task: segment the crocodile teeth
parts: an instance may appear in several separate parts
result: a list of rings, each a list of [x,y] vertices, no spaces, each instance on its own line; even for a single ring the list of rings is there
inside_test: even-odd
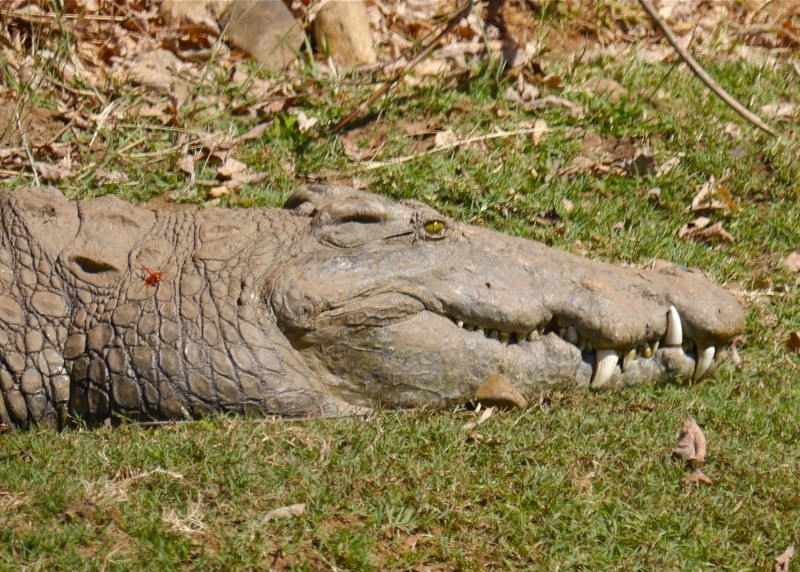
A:
[[[636,349],[631,349],[623,355],[622,366],[622,371],[626,371],[630,366],[635,359],[637,359],[637,353]]]
[[[713,363],[716,351],[714,346],[711,346],[702,350],[698,347],[697,354],[697,360],[694,378],[695,380],[699,380],[705,375],[709,368]]]
[[[499,340],[499,331],[495,329],[494,329],[490,331],[489,332],[487,337],[491,339]]]
[[[511,335],[509,332],[499,332],[499,340],[502,344],[506,345],[509,343]]]
[[[594,374],[591,385],[594,387],[601,387],[607,384],[610,380],[619,359],[617,351],[605,349],[607,350],[597,350],[596,355],[596,361]]]
[[[579,342],[579,336],[577,331],[574,326],[567,327],[567,330],[564,339],[569,342],[575,345]]]
[[[659,348],[659,341],[654,341],[650,348],[652,354],[655,354],[656,352]]]
[[[463,328],[464,326],[464,322],[462,320],[458,320],[456,323],[456,324],[459,328]]]
[[[540,336],[540,332],[539,334],[538,330],[533,330],[528,334],[526,339],[529,341],[533,341],[539,338]]]
[[[674,305],[670,307],[668,314],[668,321],[667,330],[664,339],[665,345],[672,346],[681,346],[683,341],[682,325],[679,314]]]

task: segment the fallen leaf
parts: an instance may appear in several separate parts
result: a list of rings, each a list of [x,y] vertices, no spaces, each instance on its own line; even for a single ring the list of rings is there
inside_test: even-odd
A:
[[[533,142],[534,146],[538,145],[541,140],[548,131],[548,127],[546,121],[542,119],[536,119],[532,127],[537,130],[533,132],[532,137]]]
[[[704,240],[715,240],[717,239],[728,242],[735,242],[735,237],[726,231],[723,227],[722,223],[718,222],[710,227],[699,231],[693,234],[693,238]]]
[[[223,165],[218,169],[217,174],[218,178],[222,180],[229,180],[246,171],[248,167],[246,164],[231,157],[227,157]]]
[[[784,103],[782,104],[770,104],[762,106],[761,111],[762,115],[767,118],[776,119],[787,119],[791,118],[797,114],[799,108],[795,105],[790,103]]]
[[[51,182],[57,182],[69,177],[71,174],[71,170],[61,165],[53,165],[53,164],[36,161],[34,164],[36,170],[38,174],[44,181]]]
[[[787,349],[795,353],[800,353],[800,332],[793,332],[789,334],[786,344]]]
[[[682,226],[678,231],[678,238],[689,237],[700,240],[713,240],[717,239],[729,242],[734,242],[735,238],[723,228],[722,223],[716,223],[712,226],[708,226],[711,222],[709,218],[701,216],[690,222]]]
[[[788,572],[791,561],[794,555],[794,545],[790,545],[782,554],[776,557],[775,561],[774,572]]]
[[[299,503],[278,508],[271,511],[264,516],[264,522],[278,519],[297,517],[302,515],[306,512],[307,506],[305,503]]]
[[[662,176],[668,173],[673,170],[676,166],[680,164],[681,158],[676,156],[669,159],[659,167],[655,174],[658,177]]]
[[[97,183],[104,184],[123,183],[129,180],[127,174],[121,171],[116,170],[114,171],[102,171],[98,172],[96,179]]]
[[[484,423],[493,415],[495,411],[495,407],[487,407],[483,412],[480,418],[476,421],[468,422],[462,426],[462,430],[467,431],[471,431]]]
[[[612,103],[617,103],[628,95],[628,90],[616,81],[608,78],[598,77],[589,79],[585,84],[584,88],[598,96],[605,97]]]
[[[710,485],[714,484],[712,479],[711,479],[698,469],[696,469],[690,474],[682,478],[682,482],[686,484],[693,484],[700,483]]]
[[[452,130],[447,129],[443,131],[437,132],[434,138],[434,147],[439,148],[458,143],[458,138]]]
[[[228,186],[217,186],[210,189],[206,194],[207,198],[213,199],[217,199],[223,196],[226,196],[230,194],[231,190]]]
[[[792,270],[792,272],[796,272],[800,271],[800,253],[794,251],[788,255],[784,261],[784,264]]]
[[[189,175],[193,182],[195,175],[195,156],[187,154],[180,158],[177,163],[177,166],[179,170]]]
[[[298,111],[296,115],[298,120],[297,125],[300,133],[305,133],[318,123],[319,119],[315,117],[309,117],[302,111]]]
[[[724,202],[711,197],[718,191],[715,177],[711,176],[695,195],[691,202],[691,206],[683,212],[690,213],[712,210],[723,210],[730,207]],[[732,198],[729,192],[725,190],[729,199],[732,201]]]
[[[677,445],[673,452],[674,455],[688,461],[692,461],[698,464],[702,463],[705,459],[707,444],[706,438],[702,430],[694,419],[689,419],[684,422],[679,436]]]

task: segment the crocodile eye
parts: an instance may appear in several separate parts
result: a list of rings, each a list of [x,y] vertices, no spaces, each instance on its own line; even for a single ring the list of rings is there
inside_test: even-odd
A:
[[[441,220],[431,220],[426,222],[423,227],[427,234],[434,238],[439,238],[443,237],[445,232],[446,226],[445,222]]]

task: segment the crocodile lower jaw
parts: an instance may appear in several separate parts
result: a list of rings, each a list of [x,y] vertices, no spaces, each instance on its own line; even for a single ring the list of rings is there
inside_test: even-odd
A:
[[[665,350],[675,354],[678,349],[686,360],[691,360],[694,365],[692,378],[698,380],[712,374],[729,355],[729,347],[699,347],[690,339],[684,337],[680,316],[676,308],[672,305],[666,315],[667,325],[665,333],[659,340],[648,340],[630,348],[595,348],[595,344],[580,335],[575,326],[557,327],[541,324],[522,331],[506,331],[495,328],[485,327],[451,318],[455,325],[475,336],[481,336],[488,341],[493,341],[503,346],[519,346],[522,350],[546,336],[555,336],[561,341],[580,350],[583,361],[592,364],[591,387],[602,387],[608,385],[615,373],[623,373],[631,369],[640,360],[656,360],[664,357]],[[677,358],[673,355],[672,360]]]

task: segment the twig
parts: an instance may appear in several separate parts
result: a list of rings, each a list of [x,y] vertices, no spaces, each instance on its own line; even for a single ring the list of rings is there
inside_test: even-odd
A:
[[[16,118],[17,125],[22,141],[22,143],[28,157],[34,180],[34,186],[39,187],[40,183],[37,170],[36,171],[35,160],[31,148],[21,122],[22,121],[18,113]]]
[[[639,0],[640,5],[647,12],[675,50],[696,76],[732,109],[753,125],[774,137],[778,137],[778,133],[770,127],[756,115],[747,109],[723,89],[706,71],[691,54],[680,45],[679,41],[672,31],[663,20],[653,6],[651,0]]]
[[[487,140],[534,133],[543,133],[549,130],[545,127],[535,127],[506,132],[498,132],[480,135],[467,138],[422,152],[414,154],[394,158],[384,161],[371,161],[362,163],[365,169],[370,170],[403,163],[414,159],[454,148],[471,143]]]
[[[469,0],[450,17],[446,25],[442,30],[410,63],[393,78],[382,84],[374,93],[334,126],[332,131],[337,132],[349,124],[363,111],[392,88],[404,75],[429,56],[430,54],[469,12],[472,7],[472,0]]]

